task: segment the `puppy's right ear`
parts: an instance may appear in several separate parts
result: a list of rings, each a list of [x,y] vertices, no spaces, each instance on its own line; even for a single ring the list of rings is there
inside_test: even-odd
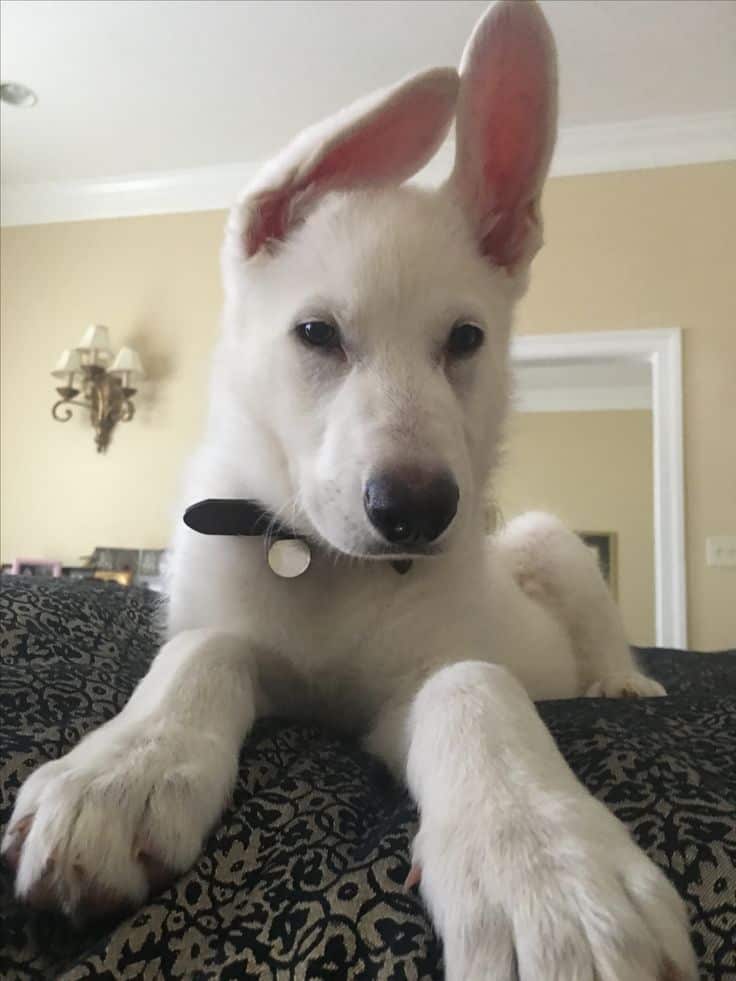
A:
[[[376,93],[303,132],[276,158],[260,172],[231,213],[227,238],[236,237],[242,257],[251,258],[272,243],[283,240],[292,226],[302,218],[316,200],[327,192],[401,183],[417,172],[435,153],[443,141],[453,118],[458,86],[458,75],[454,69],[435,69],[414,76],[389,89]]]

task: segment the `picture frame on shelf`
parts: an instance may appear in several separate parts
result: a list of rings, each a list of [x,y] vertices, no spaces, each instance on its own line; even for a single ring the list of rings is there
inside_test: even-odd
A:
[[[103,578],[126,585],[135,585],[159,591],[162,589],[162,572],[164,557],[166,553],[165,549],[134,549],[111,547],[96,547],[88,560],[90,565],[96,572],[112,574],[107,576],[95,575],[95,578]]]
[[[93,578],[96,571],[95,567],[85,565],[83,566],[64,566],[62,569],[62,577],[74,580],[88,580]]]
[[[43,578],[63,578],[77,580],[96,580],[113,582],[124,586],[135,585],[161,592],[163,588],[163,567],[166,549],[134,549],[97,547],[90,556],[83,557],[84,565],[65,565],[55,560],[17,557],[12,563],[3,564],[0,570],[3,575],[19,575]]]
[[[111,547],[96,547],[89,559],[89,564],[99,571],[112,572],[131,572],[133,576],[137,573],[140,553],[140,549],[135,549]]]
[[[96,580],[108,582],[113,582],[125,587],[131,586],[133,579],[133,572],[129,570],[112,571],[108,570],[100,570],[95,570],[92,578]]]
[[[55,560],[19,557],[14,559],[10,567],[9,574],[13,575],[30,576],[46,578],[59,578],[62,574],[62,563]]]
[[[165,549],[141,549],[135,584],[160,592],[163,588],[163,565],[166,553]]]

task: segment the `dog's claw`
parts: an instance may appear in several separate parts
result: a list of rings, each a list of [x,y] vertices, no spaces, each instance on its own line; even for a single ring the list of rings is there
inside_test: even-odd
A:
[[[67,876],[73,878],[72,889],[59,873],[58,863],[53,853],[22,898],[27,905],[38,910],[63,909],[77,927],[91,920],[117,915],[133,908],[136,904],[122,893],[97,881],[93,870],[79,860],[68,864]],[[177,873],[151,851],[137,846],[133,851],[132,859],[142,865],[148,881],[148,895],[155,895],[170,885]],[[3,844],[2,860],[17,874],[26,841],[36,816],[34,812],[25,816],[8,829]]]
[[[668,958],[663,966],[663,972],[660,976],[660,981],[686,981],[685,977],[679,969],[678,969]]]
[[[176,878],[176,872],[160,860],[154,855],[146,851],[142,850],[137,853],[136,859],[144,866],[149,885],[149,895],[155,895],[167,888]]]
[[[11,870],[16,871],[20,860],[20,856],[24,842],[34,818],[34,814],[29,814],[16,823],[16,825],[9,830],[4,845],[4,849],[2,854],[2,858]]]
[[[404,889],[408,891],[418,886],[421,880],[421,867],[417,864],[413,864],[411,867],[404,883]]]

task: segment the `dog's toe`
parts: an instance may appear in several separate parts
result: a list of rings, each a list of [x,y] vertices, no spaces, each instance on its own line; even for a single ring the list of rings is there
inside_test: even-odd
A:
[[[586,692],[586,697],[597,698],[623,698],[662,697],[667,694],[666,689],[658,682],[638,672],[627,672],[612,675],[597,681],[590,686]]]

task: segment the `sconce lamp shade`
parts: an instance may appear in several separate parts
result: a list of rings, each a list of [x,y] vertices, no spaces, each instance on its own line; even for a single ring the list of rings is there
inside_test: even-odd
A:
[[[64,379],[68,375],[75,372],[81,371],[82,366],[79,351],[74,349],[72,350],[67,349],[63,351],[54,369],[51,373],[53,377]]]
[[[106,326],[93,324],[88,327],[83,335],[79,344],[77,350],[84,351],[96,352],[105,356],[111,356],[111,351],[108,328]]]
[[[127,374],[131,381],[144,378],[145,374],[140,357],[134,349],[129,347],[121,348],[109,370],[110,372],[123,375]]]

